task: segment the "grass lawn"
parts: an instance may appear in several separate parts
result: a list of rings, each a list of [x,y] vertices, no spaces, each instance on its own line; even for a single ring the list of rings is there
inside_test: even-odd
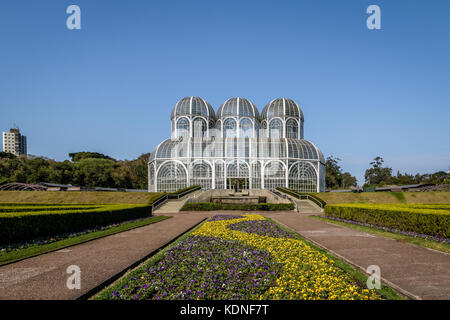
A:
[[[356,225],[350,223],[338,221],[326,218],[327,217],[309,216],[312,218],[320,220],[342,226],[350,228],[364,232],[393,239],[402,242],[409,243],[428,248],[444,252],[450,254],[450,244],[437,242],[437,241],[428,240],[405,235],[397,233],[380,230],[379,229],[366,226],[362,226]]]
[[[125,231],[140,227],[161,221],[171,217],[161,216],[154,217],[151,217],[124,223],[108,228],[104,230],[96,231],[80,235],[41,245],[37,244],[23,249],[17,249],[7,252],[0,252],[0,265],[11,263],[16,261],[35,256],[57,250],[103,237]]]
[[[104,192],[82,191],[78,191],[74,192],[70,191],[65,192],[55,191],[0,191],[0,203],[40,203],[63,204],[79,204],[83,203],[88,204],[120,204],[124,203],[135,204],[146,204],[156,195],[160,195],[164,193],[146,192]]]

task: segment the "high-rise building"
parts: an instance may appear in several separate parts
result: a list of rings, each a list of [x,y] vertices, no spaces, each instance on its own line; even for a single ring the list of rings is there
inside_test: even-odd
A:
[[[9,132],[3,132],[2,135],[3,147],[3,151],[6,152],[11,153],[17,156],[22,155],[27,155],[27,140],[26,136],[22,135],[18,128],[11,128]]]

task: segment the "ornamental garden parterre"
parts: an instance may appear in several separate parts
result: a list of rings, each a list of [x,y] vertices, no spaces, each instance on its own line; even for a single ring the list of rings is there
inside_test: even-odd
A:
[[[214,216],[194,230],[188,236],[171,247],[157,260],[146,263],[125,281],[120,281],[114,286],[108,289],[108,299],[233,299],[288,299],[315,300],[354,299],[363,300],[384,299],[376,291],[367,289],[326,255],[264,217],[253,213],[239,216],[223,215]]]

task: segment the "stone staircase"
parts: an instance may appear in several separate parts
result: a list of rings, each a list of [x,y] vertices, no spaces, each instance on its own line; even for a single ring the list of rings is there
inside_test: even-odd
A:
[[[170,213],[178,213],[183,206],[186,202],[188,200],[201,194],[202,193],[201,189],[190,194],[185,196],[182,198],[177,200],[173,199],[174,200],[169,200],[165,203],[156,209],[153,214],[156,215],[162,215]]]
[[[295,200],[297,206],[297,210],[299,213],[316,215],[321,214],[324,210],[321,208],[313,202],[309,200],[302,200],[294,199],[294,202]]]

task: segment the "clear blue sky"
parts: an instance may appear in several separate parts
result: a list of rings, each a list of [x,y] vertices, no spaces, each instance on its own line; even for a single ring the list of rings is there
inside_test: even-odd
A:
[[[341,166],[363,182],[364,171],[375,156],[380,155],[395,172],[425,173],[448,169],[450,162],[450,1],[370,1],[356,0],[334,1],[247,1],[243,0],[171,1],[48,0],[42,1],[1,0],[0,8],[0,129],[6,132],[15,122],[28,137],[28,153],[64,160],[69,152],[84,151],[102,152],[118,159],[133,159],[151,150],[170,135],[170,111],[180,98],[191,95],[204,97],[216,109],[228,98],[238,96],[250,99],[260,110],[274,97],[291,97],[302,107],[305,117],[305,138],[316,144],[326,156],[333,155],[342,158]],[[71,4],[80,5],[82,13],[82,29],[70,31],[66,27],[66,8]],[[381,7],[381,30],[371,31],[366,28],[366,9],[372,3]]]

